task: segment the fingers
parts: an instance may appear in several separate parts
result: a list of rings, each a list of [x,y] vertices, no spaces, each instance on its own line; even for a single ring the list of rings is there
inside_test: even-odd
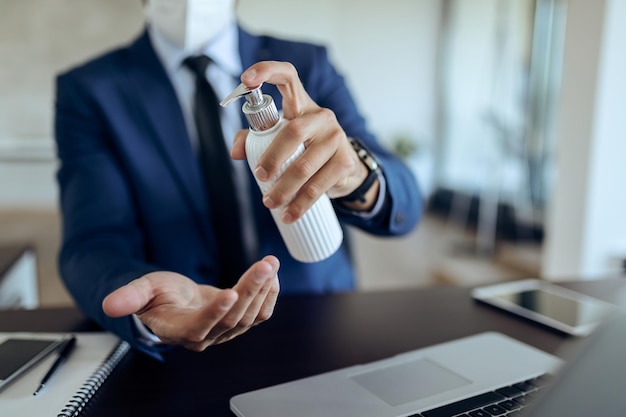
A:
[[[275,274],[267,280],[257,296],[251,302],[239,323],[244,326],[250,326],[258,324],[269,319],[272,315],[279,291],[279,283],[277,274]]]
[[[253,65],[244,72],[241,77],[242,82],[247,86],[252,88],[266,82],[277,86],[283,98],[283,107],[284,117],[289,120],[294,118],[311,109],[318,106],[311,99],[305,90],[298,76],[296,69],[292,64],[287,62],[267,61],[263,61]]]
[[[282,143],[287,142],[290,137],[304,137],[308,145],[302,154],[284,172],[267,192],[264,198],[265,206],[272,209],[286,205],[281,215],[283,223],[291,223],[297,220],[318,200],[321,195],[342,184],[342,179],[349,177],[356,170],[355,165],[360,162],[355,158],[344,132],[339,126],[331,110],[322,109],[314,113],[306,115],[288,123],[280,133],[277,139]],[[271,161],[284,158],[283,152],[294,152],[290,149],[280,148],[272,146],[266,150],[259,163],[265,163],[274,171]]]
[[[284,126],[253,168],[255,176],[261,181],[269,181],[277,177],[283,164],[304,144],[305,150],[277,180],[267,192],[263,201],[265,206],[272,209],[284,206],[281,216],[283,223],[293,223],[300,219],[309,208],[325,193],[336,196],[347,195],[357,186],[365,171],[349,143],[345,133],[332,110],[319,107],[307,94],[293,65],[285,62],[267,61],[255,64],[243,73],[240,80],[250,88],[266,82],[277,86],[283,98]],[[241,149],[234,154],[241,156]]]
[[[270,319],[273,314],[279,293],[280,289],[278,275],[271,279],[271,285],[269,290],[259,310],[259,312],[255,321],[255,325],[267,320]]]
[[[231,158],[237,160],[242,160],[246,158],[245,145],[245,139],[248,133],[248,130],[239,130],[236,134],[233,140],[233,145],[231,149],[230,154]]]
[[[277,299],[278,291],[277,273],[279,266],[278,260],[271,255],[254,264],[243,276],[234,289],[220,290],[210,287],[203,288],[207,293],[204,297],[212,297],[213,301],[190,313],[178,310],[173,310],[167,313],[167,323],[159,327],[163,334],[156,333],[164,342],[178,344],[195,351],[201,351],[212,345],[225,342],[245,332],[252,326],[266,320],[270,317]]]
[[[207,339],[214,340],[218,343],[228,340],[235,336],[244,332],[252,326],[266,320],[271,316],[278,294],[278,281],[277,277],[279,266],[278,260],[272,256],[268,256],[254,264],[242,277],[233,289],[238,293],[239,297],[237,302],[216,326],[207,334]]]

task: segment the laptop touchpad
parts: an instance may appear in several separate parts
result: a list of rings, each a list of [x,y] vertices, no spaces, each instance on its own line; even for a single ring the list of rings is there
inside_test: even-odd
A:
[[[393,366],[352,376],[353,380],[392,406],[397,406],[409,402],[418,400],[463,386],[472,382],[429,359],[424,358]]]

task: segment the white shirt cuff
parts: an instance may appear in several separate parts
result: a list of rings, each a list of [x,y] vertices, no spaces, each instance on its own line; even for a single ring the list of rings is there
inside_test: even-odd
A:
[[[154,346],[164,344],[161,340],[145,326],[137,316],[137,315],[133,314],[132,317],[135,327],[139,334],[138,340],[148,346]]]

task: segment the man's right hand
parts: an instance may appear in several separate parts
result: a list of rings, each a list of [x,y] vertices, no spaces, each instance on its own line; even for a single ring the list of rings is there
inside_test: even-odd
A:
[[[277,300],[279,289],[278,273],[279,267],[279,260],[271,255],[254,264],[246,271],[232,289],[221,289],[211,286],[198,284],[183,275],[171,272],[160,271],[147,274],[114,291],[105,298],[102,305],[104,312],[111,317],[121,317],[134,314],[157,336],[165,343],[180,345],[194,351],[202,351],[209,346],[227,341],[243,333],[253,326],[270,318]]]

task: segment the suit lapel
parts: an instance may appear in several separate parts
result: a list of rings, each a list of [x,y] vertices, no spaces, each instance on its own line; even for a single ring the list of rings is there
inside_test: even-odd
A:
[[[148,127],[151,131],[151,135],[193,211],[196,215],[199,222],[206,226],[206,216],[201,215],[202,208],[206,206],[199,167],[192,147],[177,96],[169,78],[150,43],[148,36],[146,32],[129,48],[127,56],[128,62],[128,77],[133,90],[129,92],[129,100],[136,101],[146,118]]]

